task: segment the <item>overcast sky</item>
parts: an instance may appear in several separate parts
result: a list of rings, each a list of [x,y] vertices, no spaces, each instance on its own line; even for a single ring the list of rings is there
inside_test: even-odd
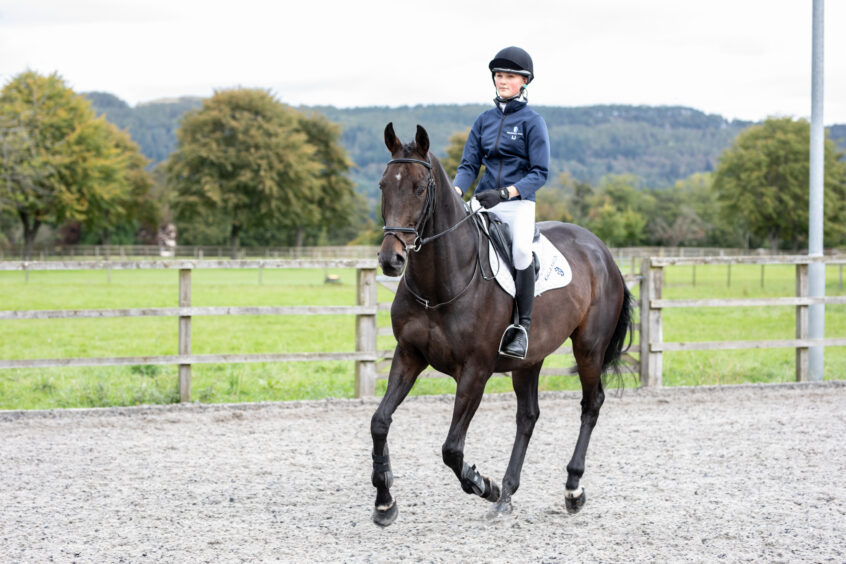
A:
[[[573,106],[605,104],[682,105],[731,118],[759,120],[769,116],[810,117],[812,0],[417,0],[305,0],[291,1],[241,0],[0,0],[0,79],[4,83],[27,67],[46,74],[56,71],[77,91],[109,91],[133,105],[161,98],[188,95],[209,96],[217,89],[239,86],[269,88],[281,101],[294,105],[333,105],[338,107],[456,103],[487,103],[495,96],[486,64],[500,48],[513,44],[527,49],[534,59],[536,79],[530,87],[530,102],[540,105]],[[825,48],[825,124],[846,122],[846,0],[827,0],[826,5]]]

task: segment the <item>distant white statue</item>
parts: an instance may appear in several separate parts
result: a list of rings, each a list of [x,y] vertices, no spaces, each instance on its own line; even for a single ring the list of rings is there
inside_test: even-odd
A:
[[[160,252],[160,256],[165,257],[174,257],[175,253],[177,236],[177,227],[172,223],[168,223],[160,225],[157,235],[157,242]]]

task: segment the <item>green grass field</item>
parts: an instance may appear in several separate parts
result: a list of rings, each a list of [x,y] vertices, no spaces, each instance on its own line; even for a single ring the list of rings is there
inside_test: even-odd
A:
[[[131,367],[0,369],[0,409],[20,409],[127,405],[177,402],[176,366],[135,366]],[[177,354],[177,320],[173,318],[127,318],[121,319],[33,320],[0,321],[0,359],[165,355]],[[0,310],[172,307],[177,305],[177,271],[124,271],[114,270],[109,281],[105,271],[32,271],[27,282],[22,272],[0,272]],[[273,401],[353,396],[353,362],[297,362],[220,365],[195,365],[192,370],[192,400],[204,402]],[[232,316],[228,317],[195,317],[192,322],[192,352],[196,354],[284,352],[352,352],[354,348],[354,316]],[[192,304],[196,306],[297,305],[353,305],[355,301],[355,271],[334,269],[342,284],[324,285],[325,270],[265,270],[260,281],[257,270],[195,270],[192,275]],[[781,382],[794,380],[794,352],[792,348],[734,351],[669,352],[664,355],[664,385],[732,384],[747,382]],[[666,342],[778,339],[791,339],[795,332],[795,307],[735,308],[670,309],[664,311],[664,338]],[[794,295],[795,269],[791,266],[766,265],[763,289],[760,266],[731,266],[731,286],[727,286],[727,266],[697,266],[695,288],[692,267],[665,268],[665,298],[773,297]],[[825,379],[841,379],[846,372],[846,347],[832,347],[826,350]],[[846,306],[826,306],[826,336],[846,336]],[[413,394],[452,393],[456,387],[451,379],[419,379]],[[579,389],[576,376],[542,376],[542,390]],[[827,268],[827,295],[842,295],[838,267]],[[492,378],[487,390],[496,392],[511,391],[509,378]],[[549,358],[546,366],[568,366],[573,362],[562,355]],[[380,337],[378,349],[393,348],[392,337]],[[390,301],[392,294],[380,286],[379,301]],[[388,313],[381,313],[378,325],[389,326]],[[384,393],[385,381],[377,382],[377,394]],[[624,385],[635,385],[632,376],[625,376]]]

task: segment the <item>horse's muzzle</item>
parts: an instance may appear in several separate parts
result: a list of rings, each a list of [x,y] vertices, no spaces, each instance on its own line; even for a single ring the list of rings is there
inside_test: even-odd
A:
[[[403,270],[407,259],[405,252],[399,244],[397,239],[393,238],[386,238],[381,245],[378,255],[378,260],[384,274],[388,276],[399,276]]]

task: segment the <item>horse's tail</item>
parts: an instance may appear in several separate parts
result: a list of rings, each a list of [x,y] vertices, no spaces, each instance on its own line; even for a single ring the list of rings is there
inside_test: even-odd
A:
[[[634,303],[632,296],[626,285],[624,280],[621,280],[623,284],[624,295],[620,314],[613,335],[609,344],[605,351],[602,367],[603,373],[610,369],[615,372],[619,372],[619,365],[622,354],[628,350],[631,345],[632,339],[631,329]],[[630,335],[628,345],[625,344],[627,332]]]

